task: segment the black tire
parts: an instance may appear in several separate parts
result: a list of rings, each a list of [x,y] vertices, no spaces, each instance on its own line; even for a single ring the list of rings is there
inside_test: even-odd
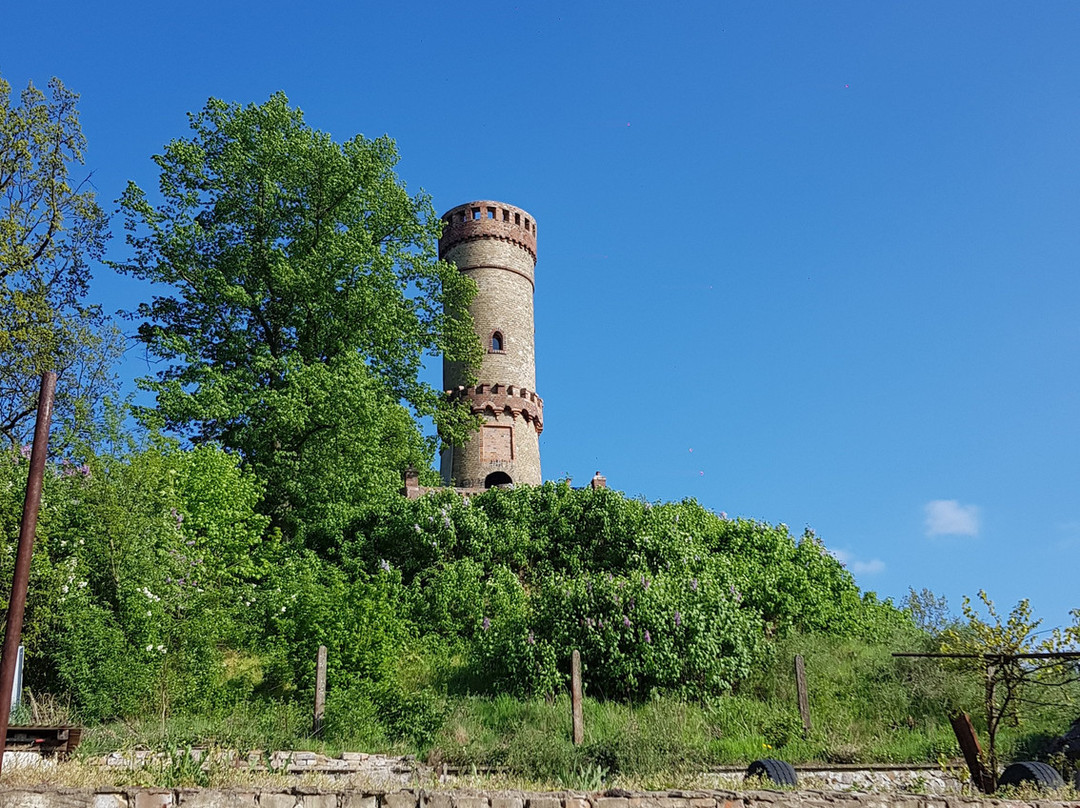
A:
[[[787,762],[773,759],[760,759],[752,762],[747,769],[745,777],[747,779],[758,777],[777,785],[793,787],[797,785],[797,775],[792,766]]]
[[[1004,771],[998,781],[998,787],[1011,786],[1018,786],[1025,783],[1034,784],[1040,788],[1047,789],[1059,788],[1064,786],[1063,778],[1057,770],[1045,763],[1034,761],[1021,761],[1009,765]]]

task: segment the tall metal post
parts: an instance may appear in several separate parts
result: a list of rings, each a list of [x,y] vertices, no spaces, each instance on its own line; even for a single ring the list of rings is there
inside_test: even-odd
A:
[[[571,668],[572,729],[573,745],[578,746],[582,745],[584,738],[583,711],[583,692],[580,653],[576,649],[572,651]]]
[[[56,380],[55,372],[46,372],[42,376],[28,478],[18,544],[14,576],[8,610],[0,666],[0,772],[2,767],[10,716],[11,697],[25,608],[34,539],[38,519]]]

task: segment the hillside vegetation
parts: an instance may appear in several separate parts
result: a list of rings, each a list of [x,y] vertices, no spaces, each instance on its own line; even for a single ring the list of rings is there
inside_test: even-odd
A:
[[[247,748],[275,745],[410,751],[451,763],[506,766],[550,778],[594,763],[608,770],[659,771],[773,755],[796,759],[933,761],[956,751],[945,718],[949,709],[979,707],[978,680],[924,662],[892,659],[890,651],[934,648],[934,639],[904,611],[861,591],[811,531],[796,539],[785,527],[723,518],[690,501],[654,505],[607,490],[576,490],[560,482],[463,498],[449,491],[410,501],[394,493],[365,506],[336,539],[311,548],[284,537],[258,511],[260,484],[230,455],[209,447],[187,450],[162,442],[79,464],[55,464],[48,473],[27,618],[27,682],[39,701],[47,694],[97,729],[87,749],[138,743],[226,743]],[[0,577],[9,582],[27,459],[14,451],[0,461],[4,542]],[[570,747],[566,692],[571,649],[583,653],[589,724],[585,748]],[[330,649],[327,728],[322,740],[308,737],[318,645]],[[806,657],[815,727],[805,739],[795,708],[792,659],[797,652]],[[1029,736],[1055,724],[1051,716],[1026,727]]]
[[[478,426],[474,415],[420,378],[425,361],[437,356],[475,368],[483,356],[469,310],[477,286],[437,255],[442,223],[425,193],[409,194],[395,172],[398,152],[390,137],[335,139],[310,126],[282,93],[246,106],[213,99],[188,118],[189,132],[152,157],[160,172],[156,190],[129,184],[118,200],[125,237],[107,265],[153,287],[128,315],[157,374],[137,381],[154,399],[120,407],[111,363],[120,348],[117,334],[89,295],[90,266],[102,262],[109,222],[77,172],[85,148],[72,93],[58,81],[15,98],[0,79],[0,173],[10,187],[0,283],[0,414],[0,596],[12,577],[38,380],[44,371],[59,371],[57,404],[24,632],[31,719],[74,718],[92,725],[84,749],[214,743],[244,748],[313,746],[411,752],[462,765],[493,765],[570,784],[596,772],[663,772],[768,755],[835,760],[931,760],[954,751],[944,716],[980,705],[979,678],[930,663],[895,660],[889,652],[937,648],[941,626],[917,625],[933,598],[905,611],[862,591],[812,532],[716,515],[693,501],[652,503],[556,483],[465,498],[446,490],[411,502],[394,490],[406,465],[432,484],[438,440],[421,432],[420,418],[435,425],[441,440],[459,444]],[[587,722],[585,746],[570,746],[566,675],[575,648],[583,655]],[[957,630],[950,643],[1025,648],[1036,625],[1020,618],[1001,633]],[[322,738],[308,737],[318,646],[329,651],[327,716]],[[806,657],[815,727],[805,737],[794,707],[790,670],[795,653]],[[1064,718],[1027,710],[1035,734]],[[1004,728],[1004,745],[1031,741]],[[1058,639],[1076,644],[1080,625]]]

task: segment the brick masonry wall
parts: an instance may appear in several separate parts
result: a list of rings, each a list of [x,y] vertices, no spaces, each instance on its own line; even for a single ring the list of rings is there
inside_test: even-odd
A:
[[[1040,800],[1036,802],[953,796],[944,797],[907,794],[864,794],[815,791],[697,791],[631,792],[616,790],[593,794],[566,792],[541,793],[404,790],[381,793],[357,791],[328,791],[307,787],[278,790],[152,789],[46,789],[0,788],[0,808],[169,808],[184,806],[191,808],[386,808],[959,808],[992,805],[1002,808],[1061,808],[1080,805],[1080,801]]]
[[[531,256],[517,245],[485,240],[460,245],[451,250],[446,260],[454,262],[461,271],[477,283],[478,293],[470,308],[476,332],[485,352],[482,365],[477,375],[480,382],[510,384],[535,389],[535,345],[533,291],[532,283],[521,275],[506,271],[502,266],[532,264]],[[459,363],[445,362],[444,367],[444,385],[447,390],[463,385]],[[504,350],[502,354],[489,352],[491,333],[497,330],[504,336]]]

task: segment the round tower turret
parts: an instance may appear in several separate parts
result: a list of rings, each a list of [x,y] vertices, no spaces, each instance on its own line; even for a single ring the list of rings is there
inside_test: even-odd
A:
[[[461,446],[450,447],[441,458],[443,479],[460,487],[488,487],[506,484],[540,485],[541,479],[538,437],[543,428],[543,402],[535,391],[535,345],[533,303],[537,232],[535,219],[522,209],[499,202],[484,200],[457,206],[443,215],[444,230],[439,242],[439,255],[475,281],[479,290],[469,309],[484,352],[480,368],[472,368],[477,384],[465,387],[466,369],[459,363],[444,361],[444,386],[449,396],[468,400],[473,412],[482,416],[482,428]]]

